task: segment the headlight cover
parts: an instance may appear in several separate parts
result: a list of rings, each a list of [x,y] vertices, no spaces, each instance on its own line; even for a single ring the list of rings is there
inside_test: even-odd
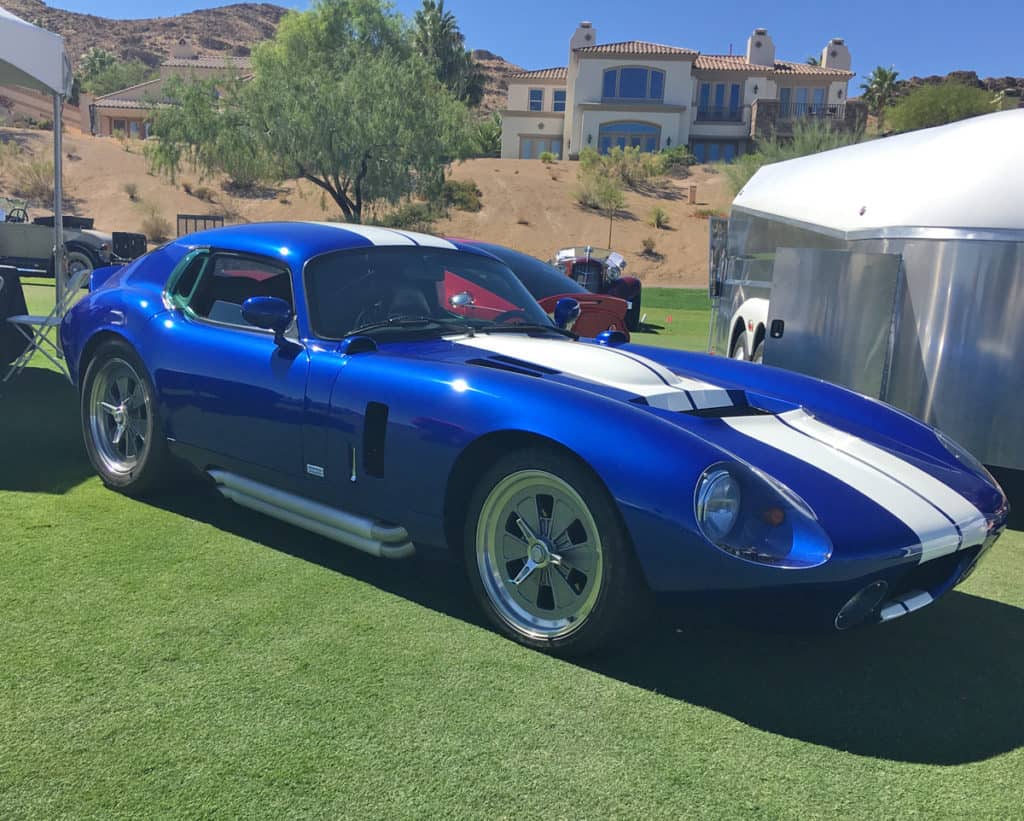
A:
[[[745,464],[737,462],[722,462],[709,466],[698,480],[694,495],[694,509],[697,523],[706,539],[721,550],[740,559],[785,569],[803,569],[819,566],[831,557],[832,543],[808,505],[781,482]]]

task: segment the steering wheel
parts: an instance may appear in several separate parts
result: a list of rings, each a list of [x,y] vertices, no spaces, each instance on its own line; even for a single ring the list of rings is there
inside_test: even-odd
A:
[[[7,214],[6,221],[10,223],[26,223],[28,218],[26,210],[23,208],[14,208]]]
[[[518,309],[504,311],[490,320],[495,323],[501,323],[514,318],[520,318],[529,321],[530,319],[529,315],[524,310]]]

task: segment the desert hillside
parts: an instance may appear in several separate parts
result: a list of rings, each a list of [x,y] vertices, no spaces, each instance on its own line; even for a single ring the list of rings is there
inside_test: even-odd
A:
[[[247,56],[254,45],[273,36],[278,24],[289,9],[269,3],[239,3],[172,16],[143,19],[114,19],[68,11],[48,5],[40,0],[3,0],[3,7],[18,16],[64,36],[69,57],[75,64],[89,47],[103,48],[126,60],[139,60],[154,68],[170,55],[171,47],[183,37],[202,55]],[[485,76],[485,92],[478,111],[483,115],[505,108],[507,77],[521,68],[486,50],[475,50],[473,56]]]
[[[4,0],[3,7],[17,16],[64,36],[69,57],[76,63],[83,52],[94,46],[106,49],[126,60],[140,60],[150,66],[156,66],[170,54],[171,47],[182,37],[186,38],[200,54],[246,56],[253,44],[272,37],[280,20],[288,10],[280,6],[267,3],[243,3],[196,11],[174,16],[143,19],[113,19],[68,11],[48,5],[40,0]]]
[[[71,130],[65,137],[65,184],[71,213],[95,217],[97,229],[143,231],[146,218],[153,210],[174,225],[177,213],[225,213],[230,221],[334,219],[339,210],[309,183],[292,181],[248,197],[228,194],[216,180],[200,180],[196,175],[184,173],[177,186],[149,173],[139,143],[123,145],[114,139],[88,136]],[[482,209],[475,213],[455,211],[432,227],[435,233],[481,239],[514,247],[544,259],[560,247],[572,244],[606,245],[608,236],[608,219],[577,206],[572,198],[577,164],[565,161],[545,165],[539,161],[478,159],[456,164],[449,173],[455,179],[473,179],[482,193]],[[729,198],[723,179],[708,168],[697,168],[689,180],[667,180],[662,188],[646,194],[628,193],[626,208],[614,222],[612,246],[627,256],[629,272],[640,276],[647,284],[697,286],[706,282],[707,211],[728,209]],[[42,131],[0,128],[0,141],[18,143],[22,152],[20,159],[7,159],[0,169],[0,196],[17,194],[16,166],[30,156],[50,158],[53,135]],[[648,219],[654,207],[661,206],[670,217],[667,229],[651,228]],[[686,204],[685,189],[691,182],[697,185],[698,204]],[[42,198],[29,210],[34,217],[50,211]],[[642,255],[644,238],[653,238],[655,256]]]

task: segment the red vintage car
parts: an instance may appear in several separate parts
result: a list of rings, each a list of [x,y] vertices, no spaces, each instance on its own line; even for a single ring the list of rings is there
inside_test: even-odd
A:
[[[593,337],[605,330],[618,330],[628,335],[626,316],[628,308],[626,301],[609,295],[591,293],[586,288],[567,278],[554,267],[526,254],[495,244],[463,239],[458,241],[476,246],[500,259],[512,270],[548,314],[552,314],[558,300],[569,296],[579,302],[582,313],[572,329],[583,337]],[[449,272],[444,281],[445,299],[451,310],[464,316],[491,319],[505,312],[515,310],[515,306],[499,295]]]
[[[639,330],[641,311],[642,282],[637,278],[622,275],[627,263],[621,254],[610,250],[588,246],[575,246],[560,249],[551,262],[557,269],[588,291],[625,300],[628,304],[626,323],[629,330]]]

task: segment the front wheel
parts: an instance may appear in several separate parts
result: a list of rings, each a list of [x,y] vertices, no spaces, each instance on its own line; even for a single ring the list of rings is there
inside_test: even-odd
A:
[[[113,342],[102,345],[88,365],[82,385],[81,398],[81,412],[83,435],[87,453],[95,469],[107,486],[133,496],[143,495],[153,490],[167,478],[170,458],[160,421],[156,412],[155,393],[144,366],[134,350],[125,343]]]
[[[649,595],[615,504],[602,484],[583,466],[567,454],[545,449],[515,452],[499,460],[479,482],[471,503],[464,533],[465,563],[474,595],[497,628],[522,645],[563,655],[579,655],[618,643],[631,634],[648,605]]]
[[[625,319],[627,329],[631,331],[639,331],[641,324],[641,305],[639,296],[631,301],[631,304],[627,311]]]

